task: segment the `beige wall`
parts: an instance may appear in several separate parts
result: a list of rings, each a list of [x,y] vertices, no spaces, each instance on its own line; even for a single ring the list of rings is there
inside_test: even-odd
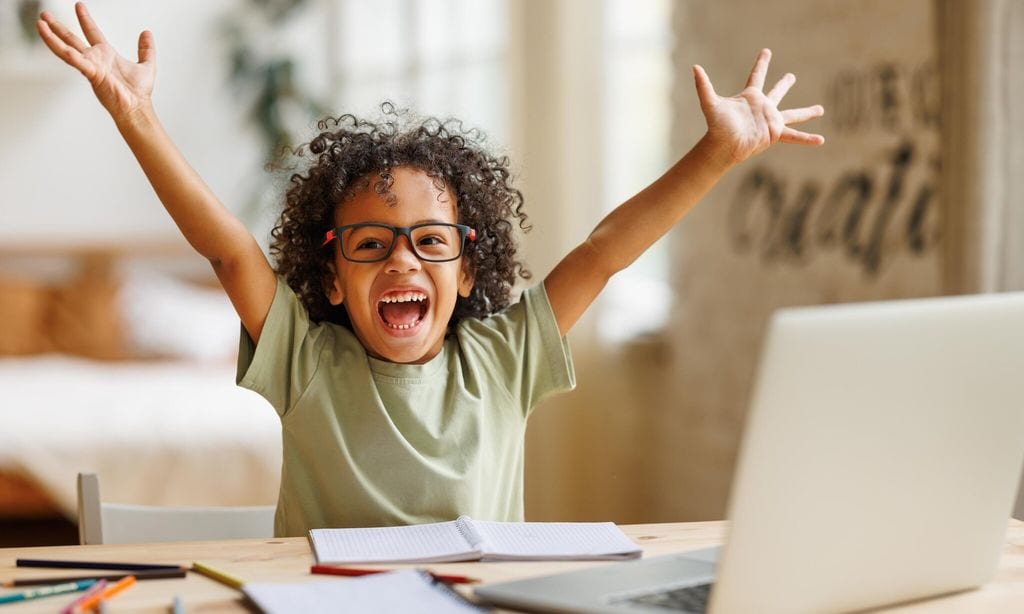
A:
[[[181,235],[164,211],[143,173],[84,78],[54,57],[41,43],[0,50],[0,184],[4,188],[0,203],[0,241],[4,246],[73,245],[177,240]],[[149,28],[154,34],[160,58],[154,103],[166,127],[188,159],[223,202],[237,212],[248,202],[253,185],[263,185],[263,151],[239,104],[239,98],[225,85],[224,42],[216,26],[234,4],[229,0],[181,3],[154,3],[129,0],[97,0],[87,4],[111,43],[133,58],[140,29]],[[49,0],[42,4],[65,24],[75,24],[73,1]],[[269,228],[270,220],[259,219],[261,240]]]

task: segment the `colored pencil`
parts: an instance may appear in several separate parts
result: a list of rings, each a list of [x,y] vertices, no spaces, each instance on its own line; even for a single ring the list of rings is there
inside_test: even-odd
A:
[[[133,574],[127,573],[74,576],[18,579],[1,582],[0,586],[8,588],[12,587],[42,585],[85,580],[91,579],[98,580],[118,581],[129,575],[135,575],[137,580],[182,578],[186,577],[186,569],[177,569],[138,571]]]
[[[136,571],[153,570],[180,570],[185,568],[175,565],[168,565],[133,563],[81,561],[57,560],[29,559],[16,559],[16,566],[23,567],[62,568]]]
[[[172,606],[172,614],[185,614],[185,611],[183,601],[180,596],[175,595],[173,599]]]
[[[98,605],[105,600],[111,598],[134,584],[136,580],[134,576],[127,576],[121,580],[104,588],[104,590],[83,601],[77,608],[82,611],[88,611]]]
[[[192,570],[224,584],[232,588],[241,590],[244,585],[244,581],[225,572],[216,569],[207,564],[197,561],[193,563]]]
[[[109,583],[106,579],[101,579],[97,581],[81,595],[75,599],[61,610],[59,614],[72,614],[77,610],[78,606],[95,595],[103,591]]]
[[[358,576],[369,575],[391,571],[390,569],[372,569],[330,566],[322,565],[312,565],[309,571],[314,574],[322,574],[346,576]],[[481,582],[479,579],[465,576],[456,575],[439,574],[427,571],[435,580],[447,583],[455,583],[460,584]]]
[[[80,591],[89,587],[95,583],[95,580],[87,580],[83,581],[75,582],[38,587],[17,593],[0,596],[0,604],[12,603],[44,597]]]

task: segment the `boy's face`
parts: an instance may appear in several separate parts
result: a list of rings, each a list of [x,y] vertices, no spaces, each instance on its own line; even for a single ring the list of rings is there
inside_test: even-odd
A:
[[[399,236],[390,256],[379,262],[353,262],[342,256],[339,239],[333,242],[333,277],[328,285],[328,298],[332,304],[345,306],[355,333],[370,356],[398,363],[423,363],[437,355],[442,348],[448,323],[459,295],[467,298],[473,285],[473,279],[464,257],[449,262],[429,262],[418,259],[406,236]],[[439,190],[434,180],[418,169],[399,167],[392,170],[393,184],[390,191],[398,203],[390,206],[374,189],[375,177],[371,177],[370,184],[335,209],[335,226],[372,222],[404,227],[427,222],[458,223],[456,199],[446,188]]]

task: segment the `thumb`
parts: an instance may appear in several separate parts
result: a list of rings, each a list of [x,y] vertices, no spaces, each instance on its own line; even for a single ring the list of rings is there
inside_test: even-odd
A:
[[[144,64],[150,64],[154,63],[156,58],[155,41],[152,33],[148,30],[144,30],[140,35],[138,45],[138,62]]]
[[[701,107],[705,111],[713,104],[717,96],[709,77],[704,69],[699,65],[694,64],[693,71],[696,88]]]

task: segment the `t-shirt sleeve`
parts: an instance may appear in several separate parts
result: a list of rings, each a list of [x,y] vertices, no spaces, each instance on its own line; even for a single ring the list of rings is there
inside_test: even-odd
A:
[[[241,330],[236,377],[236,383],[240,386],[255,391],[269,401],[279,415],[284,416],[304,392],[317,368],[326,332],[322,326],[311,325],[306,311],[296,295],[284,280],[278,277],[275,294],[257,345],[242,326]]]
[[[481,320],[467,319],[461,325],[460,342],[475,349],[475,357],[498,385],[504,386],[527,415],[544,398],[554,393],[570,390],[575,386],[575,376],[568,340],[561,336],[543,284],[539,284],[526,290],[518,302],[502,312]]]

